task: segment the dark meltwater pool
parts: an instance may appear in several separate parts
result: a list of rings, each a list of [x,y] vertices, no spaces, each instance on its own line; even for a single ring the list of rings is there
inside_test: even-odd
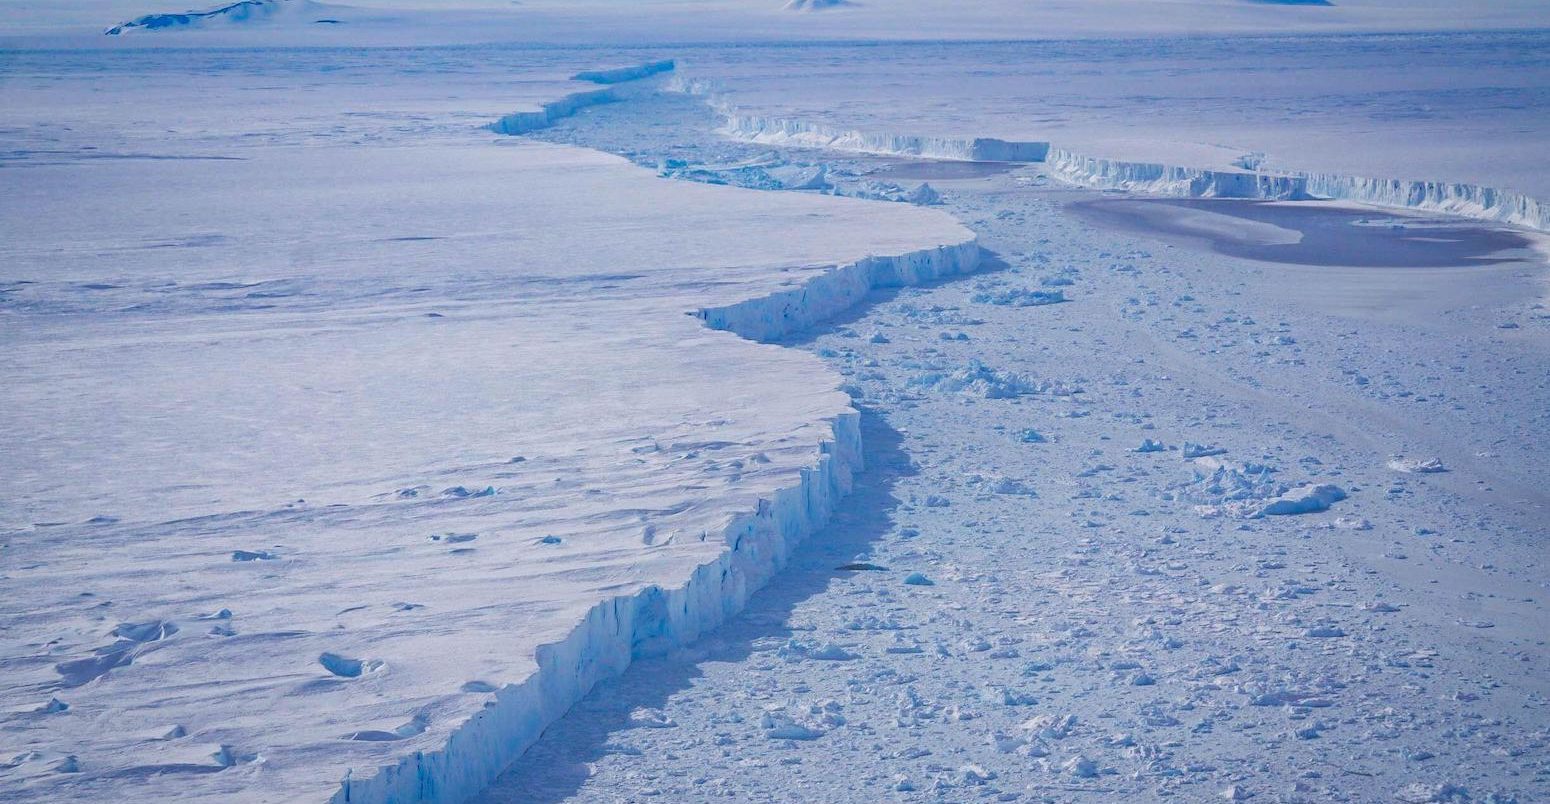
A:
[[[1073,202],[1065,208],[1080,219],[1097,226],[1150,236],[1185,247],[1208,249],[1225,255],[1288,264],[1369,267],[1453,267],[1496,264],[1529,258],[1530,239],[1520,233],[1486,223],[1340,207],[1321,202],[1275,202],[1228,199],[1174,199],[1107,197]]]

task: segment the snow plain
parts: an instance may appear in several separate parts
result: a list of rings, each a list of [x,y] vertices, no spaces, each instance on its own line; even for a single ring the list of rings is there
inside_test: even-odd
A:
[[[361,15],[345,40],[331,26],[190,31],[157,51],[140,32],[73,51],[9,51],[4,72],[3,310],[4,745],[0,783],[9,798],[456,800],[477,792],[553,721],[545,739],[484,796],[491,800],[697,798],[1001,798],[1537,799],[1546,796],[1543,572],[1547,346],[1543,261],[1529,250],[1469,255],[1467,244],[1534,233],[1478,222],[1457,263],[1422,269],[1286,257],[1314,234],[1287,211],[1269,223],[1210,209],[1148,208],[1170,233],[1091,225],[1076,207],[1115,199],[1080,187],[1102,176],[1049,165],[975,165],[810,149],[825,138],[771,138],[727,122],[729,109],[895,144],[1049,141],[1125,162],[1444,181],[1544,196],[1543,32],[941,44],[935,43],[260,50],[257,41],[326,45],[402,36],[418,15]],[[1120,18],[1153,32],[1231,7],[1217,29],[1267,30],[1306,10],[1198,2],[1150,16],[1064,12],[1062,34],[1113,33]],[[920,20],[865,5],[775,15],[759,36],[918,35]],[[818,542],[741,618],[685,653],[674,650],[734,613],[847,492],[864,454],[874,469]],[[1459,223],[1366,210],[1361,225],[1420,241]],[[679,75],[616,87],[569,76],[670,58]],[[640,15],[614,8],[584,31],[601,42],[633,37]],[[984,277],[894,296],[867,292],[977,269]],[[640,40],[671,39],[692,9],[663,7]],[[875,307],[809,341],[789,340],[864,301]],[[693,29],[709,39],[767,13],[743,11]],[[663,652],[558,719],[594,682]],[[959,13],[940,35],[968,39],[987,18]],[[1287,26],[1372,29],[1393,14]],[[1456,18],[1441,6],[1407,10],[1423,29]],[[1511,4],[1488,4],[1497,19],[1533,20]],[[565,41],[558,22],[524,35]],[[1184,191],[1125,177],[1128,190]]]

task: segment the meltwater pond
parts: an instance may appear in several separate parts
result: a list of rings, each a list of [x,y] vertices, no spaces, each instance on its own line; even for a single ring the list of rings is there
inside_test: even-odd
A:
[[[1276,202],[1223,199],[1140,198],[1125,196],[1084,200],[1069,204],[1067,211],[1091,225],[1158,239],[1187,248],[1206,249],[1226,255],[1268,262],[1307,265],[1373,267],[1438,268],[1496,264],[1529,258],[1530,238],[1523,233],[1495,225],[1450,218],[1404,214],[1318,202]]]

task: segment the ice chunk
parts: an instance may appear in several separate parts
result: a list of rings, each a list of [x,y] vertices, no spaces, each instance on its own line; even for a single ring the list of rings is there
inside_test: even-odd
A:
[[[942,203],[940,194],[927,183],[922,183],[905,195],[904,200],[910,203],[920,205],[936,205]]]
[[[977,303],[1019,307],[1038,306],[1062,303],[1068,301],[1063,290],[1036,290],[1024,288],[1005,288],[1003,289],[986,289],[976,292],[970,299]]]
[[[963,368],[950,373],[934,372],[922,375],[911,381],[914,385],[945,393],[959,393],[991,399],[1012,398],[1025,395],[1044,394],[1064,396],[1076,393],[1077,388],[1058,382],[1037,380],[1015,372],[993,369],[974,359]]]
[[[1226,451],[1224,448],[1199,444],[1193,442],[1185,441],[1182,447],[1181,453],[1183,458],[1190,459],[1224,454]]]
[[[1257,516],[1284,515],[1294,515],[1326,511],[1334,502],[1345,499],[1347,495],[1340,487],[1329,484],[1310,484],[1288,491],[1267,503],[1257,511]]]
[[[1440,460],[1435,458],[1424,459],[1410,458],[1402,456],[1395,456],[1387,462],[1388,468],[1396,472],[1409,473],[1436,473],[1447,472],[1446,468]]]

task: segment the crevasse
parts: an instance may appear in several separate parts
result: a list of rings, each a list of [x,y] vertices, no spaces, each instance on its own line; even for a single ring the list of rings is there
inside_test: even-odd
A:
[[[825,523],[863,465],[858,412],[848,408],[834,415],[829,437],[817,445],[811,465],[800,472],[800,481],[759,502],[757,509],[731,518],[720,531],[725,550],[713,561],[699,566],[687,581],[676,587],[653,586],[597,603],[563,641],[539,647],[535,657],[538,669],[522,682],[499,688],[485,707],[452,732],[439,750],[416,752],[363,778],[347,774],[331,802],[458,801],[480,792],[599,681],[622,673],[635,658],[658,655],[691,641],[742,610],[750,596],[784,566],[797,544]],[[861,302],[871,289],[927,282],[977,269],[981,257],[978,242],[970,240],[888,256],[872,256],[816,274],[800,287],[695,313],[707,326],[758,341],[778,340]],[[605,89],[609,96],[600,100],[598,91],[578,93],[535,112],[510,115],[490,127],[505,134],[530,131],[589,104],[618,99]]]

